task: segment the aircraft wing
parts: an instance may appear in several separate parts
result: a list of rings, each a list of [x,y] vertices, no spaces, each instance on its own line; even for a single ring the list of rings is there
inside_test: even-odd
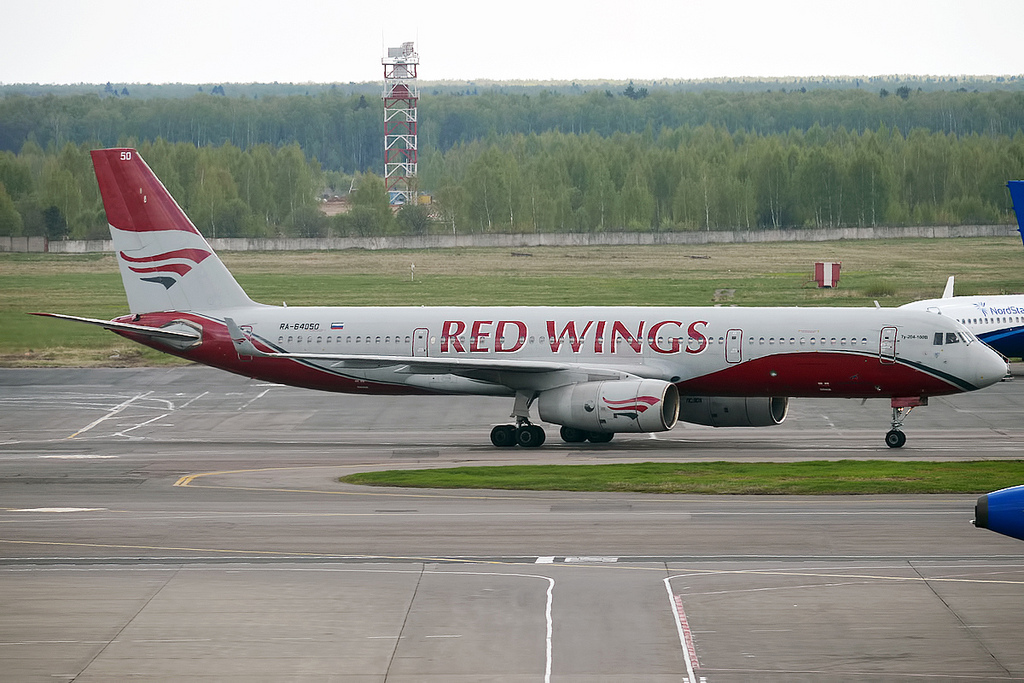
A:
[[[38,312],[29,314],[39,316],[80,322],[95,325],[113,331],[129,332],[156,339],[181,342],[196,342],[200,337],[200,333],[186,329],[181,326],[175,329],[161,328],[156,328],[148,326],[68,315]]]
[[[471,378],[480,379],[499,373],[518,373],[533,374],[571,371],[586,374],[589,381],[608,379],[620,379],[639,376],[633,367],[628,371],[602,366],[587,366],[576,363],[493,359],[442,358],[430,357],[383,355],[269,352],[258,349],[239,327],[231,317],[224,319],[233,344],[240,357],[262,357],[331,362],[333,367],[359,369],[402,366],[400,372],[407,374],[427,374],[448,373]]]

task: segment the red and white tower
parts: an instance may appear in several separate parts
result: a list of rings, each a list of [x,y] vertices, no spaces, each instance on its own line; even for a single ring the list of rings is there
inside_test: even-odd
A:
[[[416,182],[418,151],[417,130],[417,106],[419,94],[416,81],[419,58],[412,42],[405,42],[399,47],[388,49],[387,57],[381,59],[384,69],[384,129],[385,183],[391,205],[397,206],[415,202],[417,193]]]

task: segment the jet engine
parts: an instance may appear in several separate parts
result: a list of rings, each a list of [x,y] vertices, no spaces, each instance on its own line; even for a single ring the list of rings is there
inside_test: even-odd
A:
[[[684,422],[716,427],[756,427],[777,425],[783,422],[788,412],[788,397],[700,397],[686,396],[680,398],[679,419]]]
[[[565,386],[542,392],[538,399],[539,414],[542,420],[589,433],[652,432],[669,430],[677,423],[679,404],[678,390],[674,384],[656,379],[638,379],[589,382]]]
[[[986,528],[1001,534],[1018,539],[1024,540],[1024,485],[999,490],[980,496],[976,502],[974,526],[981,528]]]

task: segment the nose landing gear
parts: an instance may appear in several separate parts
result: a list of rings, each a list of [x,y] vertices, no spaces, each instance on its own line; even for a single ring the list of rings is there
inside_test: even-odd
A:
[[[885,436],[885,444],[891,448],[900,448],[905,445],[907,437],[902,430],[903,423],[915,407],[928,405],[928,397],[895,397],[891,399],[892,413],[891,429]]]

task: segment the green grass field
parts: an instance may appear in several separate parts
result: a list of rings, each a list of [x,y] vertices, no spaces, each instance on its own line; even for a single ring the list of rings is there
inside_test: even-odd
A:
[[[589,247],[554,247],[506,249],[447,249],[412,251],[277,252],[273,253],[230,252],[220,255],[252,298],[263,303],[298,305],[783,305],[824,306],[897,305],[916,299],[939,296],[949,274],[957,275],[957,294],[994,294],[1024,291],[1024,249],[1017,237],[994,238],[681,246]],[[181,362],[168,356],[129,343],[101,329],[25,315],[35,310],[109,319],[129,311],[113,254],[64,255],[0,253],[0,365],[125,365]],[[838,288],[819,291],[810,281],[814,261],[841,261],[843,266]]]
[[[1024,480],[1024,461],[923,462],[874,460],[868,461],[843,460],[790,463],[643,463],[561,466],[490,466],[387,471],[358,473],[339,478],[341,482],[360,485],[447,489],[555,490],[562,491],[618,492],[680,494],[792,495],[937,494],[971,494],[987,492],[1019,484]]]

